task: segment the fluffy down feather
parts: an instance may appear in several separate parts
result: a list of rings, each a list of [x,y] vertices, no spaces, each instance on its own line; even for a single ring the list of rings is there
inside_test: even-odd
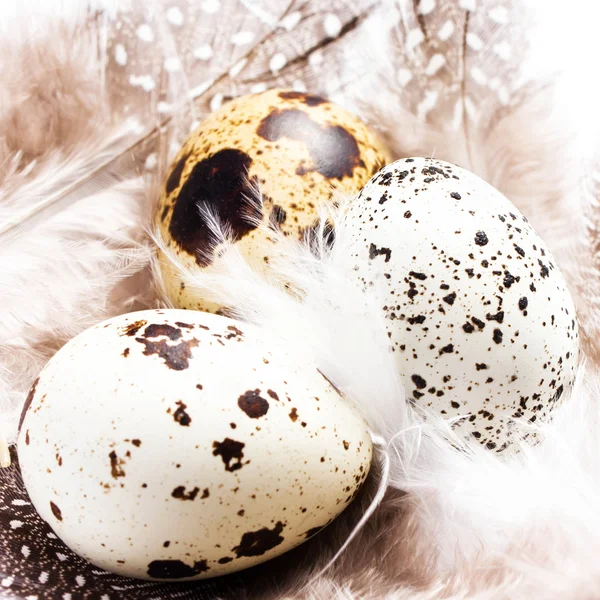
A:
[[[131,279],[148,263],[149,251],[144,241],[144,226],[149,208],[144,182],[138,178],[84,196],[76,203],[42,211],[49,193],[71,184],[103,162],[113,146],[126,140],[131,133],[130,124],[111,124],[106,113],[95,53],[97,49],[94,36],[57,23],[58,41],[51,43],[26,38],[25,42],[4,39],[2,55],[17,57],[0,65],[0,76],[3,82],[0,113],[0,231],[17,225],[10,235],[0,236],[0,304],[3,316],[0,326],[0,425],[9,441],[15,440],[18,416],[28,389],[48,358],[66,341],[83,329],[105,317],[131,309],[147,287],[144,281]]]
[[[297,597],[322,597],[325,589],[339,597],[384,598],[501,598],[534,596],[542,588],[547,598],[579,598],[599,588],[600,572],[589,549],[600,549],[600,441],[595,433],[598,425],[600,383],[595,370],[582,366],[571,398],[550,424],[523,426],[524,432],[534,428],[541,440],[534,448],[523,443],[518,452],[502,461],[476,443],[465,443],[454,438],[448,423],[429,414],[426,421],[405,404],[378,310],[345,279],[337,269],[336,253],[343,253],[346,237],[343,218],[335,221],[336,244],[332,251],[320,243],[309,248],[282,236],[278,241],[279,254],[270,262],[271,274],[268,280],[251,269],[227,238],[227,230],[206,212],[218,243],[223,269],[219,274],[180,271],[187,287],[195,288],[239,317],[284,336],[287,341],[310,352],[322,370],[365,415],[375,432],[387,440],[392,463],[390,484],[405,495],[390,494],[383,507],[397,516],[386,535],[385,569],[404,571],[407,563],[420,572],[424,591],[417,593],[412,587],[385,579],[383,568],[372,574],[377,549],[358,567],[355,561],[358,544],[365,544],[365,531],[331,569],[329,582],[321,576]],[[373,576],[381,579],[372,593]],[[285,285],[294,291],[293,296],[285,292]],[[157,241],[169,258],[168,250]]]

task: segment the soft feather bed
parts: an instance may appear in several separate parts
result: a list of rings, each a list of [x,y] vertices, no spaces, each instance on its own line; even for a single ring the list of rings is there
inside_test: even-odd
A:
[[[253,28],[257,38],[238,73],[240,55],[214,38],[213,13],[177,3],[128,4],[120,13],[106,4],[64,10],[64,17],[28,20],[26,9],[5,10],[0,48],[0,233],[0,353],[0,423],[6,440],[14,443],[19,414],[30,385],[45,362],[72,336],[104,318],[137,309],[165,305],[153,255],[150,216],[168,161],[192,124],[229,96],[246,93],[259,84],[302,87],[328,96],[359,112],[384,137],[395,156],[435,156],[470,169],[497,187],[526,215],[554,253],[576,300],[583,337],[583,357],[575,389],[550,423],[534,428],[539,442],[501,459],[479,446],[454,439],[449,423],[409,408],[385,342],[381,320],[371,302],[344,280],[325,246],[310,250],[284,239],[271,282],[260,277],[233,251],[221,276],[183,274],[189,286],[204,286],[241,318],[286,334],[288,343],[302,346],[362,410],[380,443],[374,475],[354,507],[304,547],[229,582],[196,586],[128,587],[127,598],[402,599],[600,598],[600,403],[598,287],[597,93],[587,70],[597,53],[594,8],[583,2],[557,3],[442,0],[359,2],[264,3],[221,1],[219,9],[231,28]],[[61,598],[72,591],[67,577],[55,576],[69,561],[56,560],[36,583],[10,565],[23,553],[17,528],[3,522],[0,598]],[[169,117],[149,154],[132,171],[121,173],[109,160]],[[110,172],[102,187],[61,195],[101,166]],[[91,573],[73,597],[93,598],[97,588]],[[23,490],[14,468],[3,473],[5,489]],[[374,505],[382,474],[390,476],[388,494]],[[281,281],[303,290],[302,301],[283,292]],[[214,57],[200,60],[197,49],[212,40]],[[138,29],[149,24],[158,43],[149,45]],[[272,58],[280,51],[287,53],[287,65],[273,70]],[[353,529],[369,506],[376,510],[359,529]],[[352,531],[356,535],[330,564]],[[48,207],[47,200],[54,192],[60,200]],[[215,235],[228,238],[215,221]],[[219,28],[219,36],[229,39],[231,32]],[[341,223],[335,233],[344,242]],[[201,26],[187,29],[194,18]]]

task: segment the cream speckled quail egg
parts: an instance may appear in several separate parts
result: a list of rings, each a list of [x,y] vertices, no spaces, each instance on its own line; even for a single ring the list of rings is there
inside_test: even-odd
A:
[[[377,290],[386,318],[388,334],[409,397],[416,403],[434,410],[448,418],[471,415],[454,426],[458,434],[474,438],[496,453],[505,449],[514,418],[534,423],[558,405],[572,386],[578,362],[578,330],[574,305],[563,277],[546,246],[519,211],[500,192],[470,172],[442,161],[422,158],[411,158],[397,161],[381,170],[365,187],[350,206],[346,217],[351,274],[370,290]]]
[[[332,201],[333,189],[353,196],[388,160],[386,150],[360,119],[341,107],[318,96],[287,90],[275,89],[233,100],[211,115],[192,133],[174,160],[164,186],[155,219],[158,229],[168,248],[175,253],[180,264],[189,269],[218,269],[220,257],[206,222],[198,210],[198,203],[205,203],[228,225],[240,250],[260,268],[266,268],[273,251],[273,240],[256,226],[256,220],[280,228],[286,235],[303,236],[315,224],[321,204]],[[219,307],[203,298],[201,292],[186,289],[176,267],[161,256],[161,267],[167,295],[174,306],[216,312]],[[262,194],[264,209],[250,205],[247,199],[255,197],[257,187]]]
[[[372,447],[366,423],[311,363],[289,351],[279,340],[267,336],[257,328],[221,316],[186,310],[149,310],[121,316],[92,327],[69,342],[50,361],[31,390],[21,423],[18,446],[23,478],[35,508],[69,547],[95,565],[125,576],[163,580],[207,578],[243,569],[274,557],[302,543],[332,521],[354,498],[369,472]]]

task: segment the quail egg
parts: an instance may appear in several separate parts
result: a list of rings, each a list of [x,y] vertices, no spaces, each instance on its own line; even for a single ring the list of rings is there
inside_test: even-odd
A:
[[[199,210],[199,205],[206,207],[225,225],[241,251],[259,269],[267,268],[273,249],[273,239],[257,226],[261,223],[279,229],[287,235],[302,237],[310,234],[323,203],[333,201],[335,191],[353,196],[388,160],[385,148],[360,119],[340,106],[318,96],[285,89],[274,89],[265,92],[234,99],[212,114],[191,134],[174,160],[163,188],[155,218],[157,229],[170,252],[176,256],[177,263],[193,273],[197,269],[218,269],[221,256],[205,216]],[[159,252],[159,263],[165,290],[169,300],[175,307],[217,312],[219,307],[205,298],[200,291],[186,288],[177,267]],[[262,198],[262,203],[255,201],[258,193]]]
[[[208,578],[251,567],[299,545],[330,523],[354,498],[370,471],[372,444],[366,423],[309,360],[257,328],[218,315],[186,310],[149,310],[120,316],[90,328],[66,344],[49,362],[31,389],[22,418],[17,446],[24,481],[34,507],[69,547],[95,565],[124,576],[158,580],[184,580]]]
[[[521,213],[500,192],[470,172],[441,160],[407,157],[383,168],[363,189],[348,209],[345,222],[348,273],[371,293],[376,294],[386,318],[389,341],[410,400],[449,418],[464,417],[453,425],[456,432],[498,453],[507,448],[513,421],[535,422],[546,417],[569,393],[575,378],[579,352],[578,328],[574,304],[563,277],[547,247]]]

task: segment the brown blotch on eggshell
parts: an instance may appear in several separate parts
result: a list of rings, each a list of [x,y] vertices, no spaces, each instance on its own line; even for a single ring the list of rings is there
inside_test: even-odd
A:
[[[176,499],[186,501],[186,500],[190,501],[194,501],[200,491],[198,487],[194,487],[191,491],[186,492],[186,486],[178,486],[172,491],[171,496]]]
[[[156,355],[163,359],[167,367],[174,370],[183,370],[189,368],[189,359],[192,357],[191,348],[198,345],[197,339],[179,340],[182,336],[181,330],[170,325],[162,325],[152,324],[147,326],[141,337],[136,337],[135,340],[145,346],[143,353],[146,356]],[[155,338],[168,338],[154,341]],[[176,340],[177,344],[168,343]]]
[[[257,130],[259,136],[271,142],[275,142],[285,138],[301,142],[307,147],[311,160],[308,165],[303,161],[296,167],[296,174],[302,176],[311,172],[316,171],[328,179],[336,179],[340,180],[346,177],[351,177],[356,167],[366,167],[360,156],[360,151],[356,140],[350,132],[340,125],[322,125],[312,120],[307,113],[299,109],[275,109],[261,121]]]
[[[175,200],[169,226],[170,237],[183,250],[194,257],[197,264],[202,268],[212,264],[215,241],[205,214],[198,209],[202,207],[220,222],[227,224],[229,232],[233,240],[240,240],[257,226],[254,222],[262,220],[262,211],[259,203],[248,201],[255,197],[256,179],[248,177],[248,171],[253,159],[241,151],[227,148],[218,151],[212,156],[194,164],[190,173],[186,178]]]

